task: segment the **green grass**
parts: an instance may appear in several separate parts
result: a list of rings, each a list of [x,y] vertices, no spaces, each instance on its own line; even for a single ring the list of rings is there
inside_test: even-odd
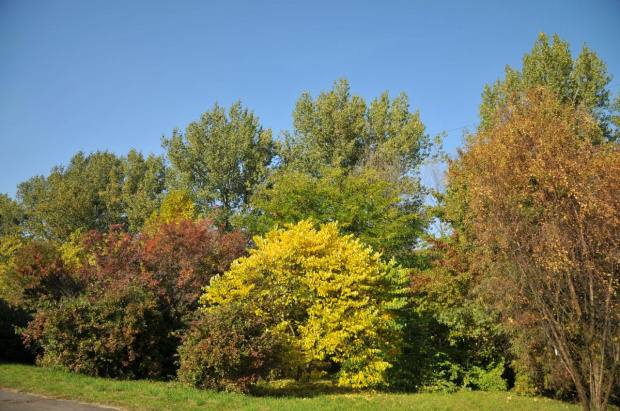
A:
[[[282,410],[310,411],[315,410],[489,410],[580,410],[579,406],[543,398],[521,397],[510,393],[460,392],[453,394],[420,394],[348,393],[319,389],[327,394],[317,394],[317,390],[304,391],[283,383],[264,388],[262,392],[270,395],[257,397],[232,393],[217,393],[193,388],[173,382],[121,381],[89,377],[31,366],[8,364],[0,364],[0,387],[62,399],[101,404],[128,410]]]

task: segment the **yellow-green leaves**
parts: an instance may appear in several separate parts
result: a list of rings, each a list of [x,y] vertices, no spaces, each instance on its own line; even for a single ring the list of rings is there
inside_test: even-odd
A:
[[[158,222],[169,223],[180,220],[187,219],[192,219],[194,220],[200,216],[195,209],[194,202],[187,192],[182,190],[171,190],[164,198],[161,204],[159,211],[153,213],[147,222],[149,224],[157,224]]]
[[[16,254],[25,246],[26,242],[22,237],[15,236],[6,236],[0,237],[0,298],[14,305],[20,304],[22,300],[23,294],[24,281],[19,275],[16,270],[15,262]]]
[[[292,365],[305,365],[309,368],[313,361],[331,360],[342,365],[339,383],[346,386],[363,387],[386,384],[385,372],[400,352],[401,340],[393,310],[405,305],[403,294],[404,272],[393,264],[381,262],[380,255],[348,236],[340,236],[336,223],[325,224],[316,229],[310,221],[303,221],[286,229],[275,229],[262,238],[255,238],[257,248],[250,251],[250,256],[237,260],[223,276],[214,279],[201,299],[202,304],[212,305],[240,301],[254,313],[264,318],[290,345]]]

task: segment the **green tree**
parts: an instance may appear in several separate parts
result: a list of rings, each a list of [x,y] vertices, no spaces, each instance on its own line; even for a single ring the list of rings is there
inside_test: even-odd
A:
[[[81,152],[72,157],[67,167],[55,166],[48,177],[36,176],[18,186],[17,198],[24,211],[26,218],[24,225],[29,234],[39,238],[64,241],[70,240],[71,234],[77,231],[85,232],[92,229],[104,232],[113,224],[128,224],[131,231],[139,231],[145,219],[158,208],[163,189],[164,175],[163,158],[151,156],[145,161],[141,154],[132,149],[127,158],[117,156],[109,152],[97,152],[86,155]]]
[[[407,97],[404,93],[391,100],[387,91],[369,105],[358,94],[351,94],[347,79],[340,79],[328,92],[323,92],[315,99],[308,93],[304,93],[297,102],[293,115],[294,125],[293,133],[284,133],[282,144],[279,146],[280,166],[256,192],[251,204],[258,221],[258,232],[262,234],[278,223],[294,223],[310,217],[319,222],[339,221],[343,232],[353,234],[390,257],[396,257],[401,264],[412,264],[413,249],[427,222],[422,204],[425,192],[420,183],[419,170],[423,162],[429,160],[435,144],[426,133],[418,113],[410,111]]]
[[[263,234],[276,225],[282,226],[289,223],[296,223],[308,218],[322,222],[338,221],[342,233],[351,234],[388,258],[396,258],[400,263],[410,265],[413,257],[412,250],[418,237],[423,233],[425,219],[420,215],[421,199],[406,201],[401,197],[405,183],[415,183],[411,181],[402,181],[398,184],[394,184],[377,171],[372,169],[367,169],[356,172],[346,173],[343,169],[327,167],[318,176],[294,170],[281,170],[270,178],[271,184],[258,190],[252,200],[253,206],[260,211],[254,222],[253,231]],[[416,186],[407,188],[408,192],[422,191]]]
[[[427,265],[417,268],[411,277],[411,317],[407,335],[414,345],[404,358],[401,372],[412,382],[426,390],[454,391],[459,389],[504,390],[514,383],[511,373],[504,372],[511,358],[508,349],[508,339],[500,324],[501,310],[496,306],[483,299],[488,283],[483,280],[483,267],[479,264],[480,258],[458,229],[454,229],[449,237],[427,239],[429,246],[423,252]]]
[[[389,172],[395,177],[415,175],[422,161],[428,157],[432,144],[419,117],[419,112],[412,113],[409,109],[408,97],[403,93],[391,101],[387,91],[369,105],[357,94],[351,95],[350,87],[346,79],[340,79],[329,92],[323,92],[315,99],[308,93],[304,93],[297,102],[293,116],[293,133],[285,133],[280,153],[283,163],[303,172],[318,173],[326,166],[335,167],[348,171],[361,167],[372,167]]]
[[[619,112],[617,107],[613,104],[611,92],[605,88],[611,83],[612,76],[607,73],[606,64],[591,50],[585,44],[577,58],[573,59],[567,42],[554,35],[551,44],[545,33],[541,33],[529,55],[525,53],[521,71],[507,66],[504,79],[486,86],[482,95],[483,100],[480,106],[480,127],[484,129],[488,128],[498,109],[503,109],[511,101],[518,98],[527,90],[539,85],[543,86],[558,96],[562,102],[587,108],[598,120],[601,128],[608,139],[618,139],[618,133],[611,126]]]
[[[120,161],[114,154],[107,152],[97,152],[87,156],[80,152],[73,157],[67,167],[55,166],[48,177],[36,176],[18,186],[17,198],[23,205],[27,214],[27,231],[37,237],[61,240],[68,240],[71,233],[81,228],[105,231],[109,225],[119,222],[121,213],[120,204],[122,174]]]
[[[122,208],[128,225],[131,231],[136,232],[140,231],[144,225],[147,218],[151,216],[153,212],[158,210],[164,196],[166,168],[163,156],[155,156],[151,153],[145,160],[142,153],[135,150],[131,150],[126,157],[122,159],[123,178],[121,193]]]
[[[230,107],[228,113],[216,103],[212,109],[204,113],[199,120],[188,125],[184,134],[178,130],[174,130],[171,138],[163,138],[163,147],[166,149],[174,177],[171,187],[190,191],[193,195],[201,213],[206,214],[209,208],[213,206],[222,207],[226,220],[243,206],[247,205],[254,187],[264,179],[268,168],[272,161],[274,153],[274,143],[270,129],[263,129],[254,113],[237,102]]]
[[[348,236],[340,236],[336,223],[322,225],[317,231],[309,221],[303,221],[286,229],[276,229],[267,234],[265,238],[255,237],[257,248],[250,251],[250,256],[238,259],[224,275],[213,280],[201,299],[203,303],[214,306],[237,302],[266,321],[273,333],[277,333],[289,348],[285,361],[291,369],[311,371],[314,363],[330,360],[340,365],[339,385],[361,387],[384,385],[388,383],[386,373],[400,353],[401,343],[398,321],[395,312],[405,305],[404,290],[405,274],[395,264],[381,262],[380,255]]]
[[[0,194],[0,237],[19,233],[24,222],[24,215],[23,211],[18,203],[5,194]]]

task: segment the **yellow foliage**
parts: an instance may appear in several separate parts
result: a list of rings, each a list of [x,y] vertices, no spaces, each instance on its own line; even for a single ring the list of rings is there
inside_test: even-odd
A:
[[[172,190],[167,194],[163,200],[159,211],[152,214],[147,221],[147,225],[149,225],[159,221],[166,223],[186,219],[197,219],[199,216],[195,208],[193,200],[185,191],[177,190]]]
[[[19,251],[24,247],[25,243],[24,238],[18,235],[0,237],[0,298],[14,305],[19,304],[22,298],[24,284],[22,279],[18,274],[15,267],[15,257]]]
[[[59,248],[62,260],[65,266],[69,271],[74,272],[82,265],[83,260],[85,257],[85,251],[81,244],[81,239],[84,234],[84,229],[78,229],[70,235],[70,241],[65,242],[60,245]]]
[[[278,333],[291,345],[291,365],[309,365],[314,361],[332,360],[343,365],[338,384],[355,387],[364,387],[386,384],[385,373],[400,351],[401,342],[394,310],[404,306],[404,272],[392,263],[383,263],[379,255],[350,236],[340,236],[336,223],[325,224],[316,229],[310,221],[303,221],[286,229],[275,229],[262,238],[254,238],[257,248],[250,251],[250,255],[234,262],[229,272],[220,277],[214,278],[200,301],[207,305],[225,304],[234,301],[241,301],[274,326],[272,332]]]

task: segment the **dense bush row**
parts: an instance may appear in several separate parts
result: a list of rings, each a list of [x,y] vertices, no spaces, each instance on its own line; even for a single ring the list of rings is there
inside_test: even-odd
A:
[[[16,253],[11,277],[15,288],[6,296],[11,298],[14,305],[33,314],[23,332],[26,344],[37,354],[39,363],[91,375],[124,378],[171,378],[176,371],[176,353],[182,334],[188,327],[198,306],[197,298],[212,277],[225,271],[233,260],[245,252],[247,237],[239,231],[224,231],[206,220],[193,221],[183,218],[172,222],[157,221],[139,235],[131,235],[115,225],[105,234],[94,231],[84,234],[78,243],[65,248],[55,246],[51,243],[30,242]]]

